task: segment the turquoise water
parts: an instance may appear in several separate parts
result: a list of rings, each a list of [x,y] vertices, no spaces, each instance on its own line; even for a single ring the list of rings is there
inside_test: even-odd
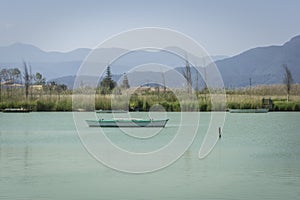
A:
[[[151,173],[137,175],[119,172],[106,167],[92,157],[85,149],[79,140],[73,120],[72,113],[34,113],[24,114],[0,113],[0,199],[126,199],[130,200],[141,199],[233,199],[300,199],[300,126],[299,122],[300,113],[235,114],[227,113],[222,137],[218,142],[211,154],[203,160],[198,160],[198,153],[203,137],[208,125],[210,113],[203,113],[200,123],[198,135],[192,145],[179,160],[167,168]],[[137,150],[147,150],[160,147],[174,136],[179,113],[168,113],[169,121],[167,127],[153,138],[153,147],[144,140],[133,142],[119,133],[118,129],[106,129],[107,136],[117,144],[125,148]],[[187,127],[192,124],[182,124]]]

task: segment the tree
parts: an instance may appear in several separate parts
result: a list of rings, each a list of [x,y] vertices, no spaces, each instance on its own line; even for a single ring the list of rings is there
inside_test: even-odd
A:
[[[287,101],[288,103],[289,99],[291,89],[293,82],[292,74],[291,73],[289,69],[285,63],[283,66],[284,69],[284,73],[283,82],[286,88],[287,97]]]
[[[189,95],[192,91],[192,82],[191,69],[190,65],[187,59],[186,61],[186,65],[183,72],[183,75],[186,80],[187,90]]]
[[[110,67],[109,64],[106,70],[106,74],[105,78],[101,81],[100,86],[100,90],[101,94],[111,94],[112,90],[117,86],[117,83],[116,82],[112,80],[112,75],[110,69]]]
[[[196,73],[196,84],[195,89],[196,95],[198,98],[199,90],[199,74],[197,69],[195,67],[194,69]]]
[[[1,92],[1,99],[2,97],[2,84],[4,84],[5,84],[8,79],[8,77],[7,68],[6,70],[5,68],[1,70],[0,73],[0,78],[1,82],[0,80],[1,86],[0,85],[1,89],[0,87]],[[2,79],[4,82],[2,83]]]
[[[13,92],[14,85],[15,83],[19,83],[21,80],[21,71],[17,68],[9,68],[7,69],[5,68],[0,71],[1,83],[2,81],[3,79],[4,81],[5,82],[1,84],[6,84],[7,97],[8,97],[12,96]]]
[[[48,85],[50,94],[50,99],[52,96],[52,92],[56,90],[57,84],[55,81],[51,81]]]
[[[37,72],[34,76],[34,78],[33,76],[36,85],[45,85],[46,81],[46,80],[42,75],[41,73]]]
[[[16,87],[13,87],[13,83],[14,84],[22,82],[21,79],[21,71],[17,68],[13,68],[9,70],[10,75],[11,79],[11,97],[14,94],[13,89]]]
[[[0,72],[0,102],[2,102],[2,77]]]
[[[67,89],[67,85],[63,84],[56,84],[55,91],[56,91],[58,95],[58,99],[60,102],[60,97],[61,93],[67,91],[68,87]]]
[[[161,75],[162,75],[163,87],[164,93],[166,93],[166,81],[164,72],[162,72]]]
[[[28,70],[28,67],[26,62],[24,60],[23,64],[24,70],[24,74],[23,79],[24,77],[25,90],[25,94],[26,100],[28,100],[29,90],[29,89],[31,82],[31,76]]]
[[[32,68],[30,64],[29,67],[29,85],[32,85],[32,81],[34,77],[34,75],[32,73]],[[30,97],[32,100],[33,94],[33,88],[31,87],[29,87],[30,91]]]
[[[204,84],[202,92],[203,92],[205,101],[206,103],[207,98],[207,94],[209,90],[208,89],[207,82],[206,69],[204,66]]]
[[[15,81],[20,80],[21,80],[21,71],[17,68],[13,68],[11,71],[11,75],[13,83],[15,83]]]
[[[7,74],[9,74],[7,69],[5,68],[0,71],[0,75],[3,81],[4,80],[6,83],[9,79],[9,75]]]
[[[125,72],[124,75],[122,86],[125,90],[126,89],[130,88],[130,87],[127,75]]]

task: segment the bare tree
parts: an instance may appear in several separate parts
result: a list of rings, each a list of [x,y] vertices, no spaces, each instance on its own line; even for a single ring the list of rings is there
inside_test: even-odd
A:
[[[207,78],[206,69],[204,66],[203,70],[204,68],[204,81],[203,79],[204,83],[202,84],[204,84],[202,92],[204,93],[205,103],[207,99],[208,86],[207,85]]]
[[[166,91],[166,81],[164,72],[163,71],[161,72],[163,84],[163,90],[165,94]]]
[[[122,86],[125,90],[126,89],[130,88],[128,77],[126,73],[124,73],[124,76]]]
[[[2,97],[2,84],[5,84],[7,82],[8,78],[7,68],[6,70],[5,68],[0,71],[1,83],[1,99]],[[4,82],[5,83],[2,83],[2,79]]]
[[[289,69],[285,63],[283,66],[284,69],[284,73],[283,82],[286,88],[287,97],[287,101],[288,103],[289,99],[291,89],[293,82],[292,74],[291,73]]]
[[[28,70],[28,67],[26,62],[24,60],[23,64],[24,70],[24,74],[23,79],[24,77],[25,90],[25,94],[26,100],[28,100],[29,90],[31,80],[31,76]]]
[[[192,82],[191,69],[190,65],[187,59],[186,60],[186,65],[183,71],[183,75],[186,80],[187,88],[188,93],[190,94],[192,91]]]
[[[31,86],[32,84],[33,76],[32,72],[32,68],[30,64],[29,66],[29,85]],[[31,88],[33,87],[29,87],[30,91],[30,96],[31,100],[33,96],[33,88]]]
[[[197,97],[198,95],[200,90],[199,89],[199,73],[196,66],[195,68],[194,66],[194,70],[196,74],[196,83],[195,90]]]
[[[10,70],[11,76],[12,85],[11,90],[11,96],[13,96],[13,89],[15,89],[15,87],[13,87],[13,84],[19,83],[19,82],[21,79],[21,72],[18,68],[14,68]]]
[[[2,102],[2,77],[0,72],[0,102]]]

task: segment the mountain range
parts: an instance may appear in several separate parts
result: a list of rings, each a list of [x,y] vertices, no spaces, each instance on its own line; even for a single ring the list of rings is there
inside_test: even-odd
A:
[[[259,47],[247,50],[238,55],[230,57],[224,56],[212,56],[212,60],[214,60],[222,76],[225,86],[229,88],[236,87],[244,87],[249,85],[249,78],[252,82],[252,85],[271,84],[277,84],[282,83],[283,73],[283,69],[282,65],[286,64],[292,73],[293,77],[295,83],[300,83],[300,35],[279,46],[275,46]],[[67,52],[46,52],[32,45],[16,43],[9,46],[0,47],[0,69],[17,67],[21,69],[23,61],[28,62],[32,67],[32,72],[40,72],[49,80],[54,80],[72,87],[77,72],[84,59],[92,50],[87,48],[82,48]],[[181,73],[185,64],[185,60],[166,51],[145,51],[143,50],[127,54],[114,62],[111,67],[115,79],[120,78],[123,73],[131,69],[132,66],[142,65],[146,63],[159,63],[170,67]],[[134,71],[128,75],[130,85],[138,85],[145,77],[154,81],[162,78],[161,72],[153,70]],[[101,52],[101,55],[113,55],[124,51],[123,49],[113,48],[96,49]],[[175,80],[172,80],[173,74],[166,72],[166,79],[170,80],[170,86],[177,87],[182,84]],[[197,59],[195,55],[188,54],[188,59]],[[175,48],[171,46],[169,49]],[[195,79],[195,74],[192,79]]]
[[[238,55],[220,60],[216,61],[215,63],[218,67],[222,75],[225,86],[230,87],[241,87],[249,85],[249,79],[251,78],[253,85],[270,84],[278,84],[282,83],[284,72],[283,66],[285,63],[290,70],[292,74],[295,83],[300,83],[300,35],[295,37],[290,40],[282,45],[278,46],[257,47],[246,51]]]

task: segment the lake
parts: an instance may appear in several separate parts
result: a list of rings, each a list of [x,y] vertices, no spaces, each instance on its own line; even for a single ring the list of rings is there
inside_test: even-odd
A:
[[[77,133],[72,113],[51,113],[35,112],[31,113],[0,113],[0,199],[42,199],[121,199],[126,200],[145,199],[188,199],[246,200],[259,199],[300,199],[300,113],[233,114],[227,113],[222,136],[211,153],[204,159],[199,159],[198,154],[210,117],[210,113],[201,113],[201,118],[197,135],[189,149],[173,164],[163,169],[151,173],[135,174],[120,172],[105,166],[94,158],[86,149],[81,142]],[[119,129],[109,128],[105,129],[105,134],[117,145],[132,151],[150,151],[162,147],[165,143],[173,138],[178,126],[179,113],[166,113],[170,120],[165,128],[153,136],[151,144],[145,139],[135,140],[123,134]],[[190,123],[182,124],[187,132],[195,125],[191,118]],[[136,134],[145,130],[137,128],[133,130],[127,129],[127,131]],[[146,116],[146,113],[137,113],[138,116]],[[119,162],[126,162],[125,158]]]

